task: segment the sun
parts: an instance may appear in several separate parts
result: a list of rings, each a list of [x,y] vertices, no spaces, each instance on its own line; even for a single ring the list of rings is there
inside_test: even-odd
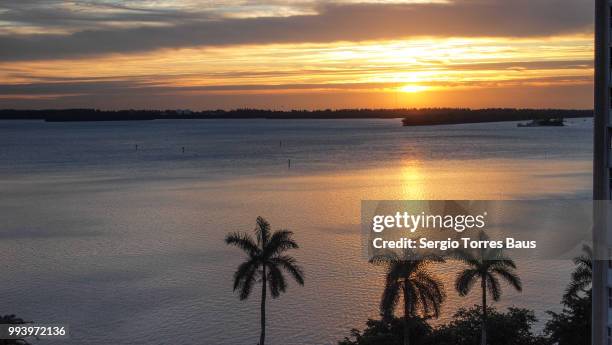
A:
[[[415,93],[424,91],[428,89],[428,87],[426,86],[410,84],[409,85],[405,85],[399,88],[399,91],[407,93]]]

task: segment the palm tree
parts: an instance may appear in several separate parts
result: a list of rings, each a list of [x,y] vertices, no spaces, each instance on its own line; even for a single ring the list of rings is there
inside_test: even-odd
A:
[[[583,254],[577,257],[573,260],[577,267],[572,274],[572,280],[564,295],[564,300],[568,300],[577,297],[580,292],[587,292],[587,288],[592,284],[592,256],[593,256],[591,247],[587,245],[583,245]]]
[[[442,257],[430,255],[418,255],[410,250],[406,249],[401,257],[394,252],[386,255],[376,256],[369,261],[375,264],[385,265],[387,269],[385,286],[380,305],[380,310],[384,320],[391,321],[401,293],[403,296],[404,306],[404,345],[408,345],[410,333],[409,321],[420,313],[424,317],[439,317],[440,308],[445,296],[443,282],[428,270],[430,264],[436,262],[445,262]]]
[[[516,266],[513,260],[505,256],[502,248],[482,248],[474,251],[460,250],[456,252],[456,258],[465,263],[468,267],[460,272],[457,276],[455,287],[460,296],[466,296],[470,291],[476,281],[480,280],[482,293],[482,316],[481,345],[486,345],[487,307],[487,290],[495,301],[499,301],[502,293],[499,276],[518,291],[522,291],[522,284],[520,279],[515,271]],[[479,235],[479,241],[488,241],[488,237],[482,230]]]
[[[255,239],[247,234],[235,232],[227,235],[225,239],[226,244],[235,246],[247,253],[247,260],[238,266],[237,270],[234,274],[233,291],[239,290],[240,301],[248,298],[255,282],[261,282],[262,286],[261,297],[261,329],[259,345],[265,345],[265,308],[268,283],[272,298],[278,298],[281,292],[285,292],[287,284],[282,271],[288,272],[300,285],[304,286],[304,274],[301,268],[296,264],[296,260],[291,256],[284,254],[287,250],[300,248],[292,238],[293,232],[286,230],[280,230],[272,233],[269,222],[258,216],[256,229],[254,229]]]

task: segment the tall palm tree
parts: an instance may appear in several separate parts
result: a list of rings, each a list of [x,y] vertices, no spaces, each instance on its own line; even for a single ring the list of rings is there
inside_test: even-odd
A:
[[[247,260],[238,266],[237,270],[234,274],[234,282],[233,287],[234,291],[239,290],[240,301],[249,297],[253,286],[256,282],[261,282],[262,286],[261,295],[261,329],[259,345],[265,345],[265,327],[266,323],[265,308],[268,283],[272,298],[276,298],[286,290],[287,284],[282,271],[288,272],[299,285],[304,285],[304,274],[294,258],[285,254],[287,250],[300,248],[292,237],[294,233],[288,230],[271,231],[270,223],[261,217],[257,217],[257,225],[254,231],[255,239],[248,234],[235,232],[227,235],[225,239],[226,244],[235,246],[247,253]]]
[[[465,263],[467,267],[457,275],[455,286],[460,296],[465,296],[469,293],[476,281],[480,280],[482,295],[482,316],[481,345],[486,345],[487,311],[487,292],[491,295],[494,301],[498,301],[501,297],[502,292],[499,277],[506,281],[507,283],[518,291],[522,291],[522,282],[516,272],[516,265],[513,260],[506,256],[501,248],[483,248],[472,251],[462,250],[456,251],[456,258]],[[489,238],[482,230],[479,235],[479,241],[485,241]]]
[[[409,345],[410,327],[410,319],[420,314],[424,317],[439,317],[440,308],[445,296],[443,282],[429,271],[430,264],[436,262],[445,262],[442,257],[430,255],[424,256],[418,255],[411,250],[406,249],[401,257],[392,251],[389,255],[376,256],[369,261],[375,264],[385,265],[387,269],[385,286],[380,305],[380,310],[384,320],[391,320],[401,295],[403,295],[404,323],[404,345]]]
[[[577,267],[572,274],[572,280],[564,295],[564,300],[568,300],[572,298],[578,297],[578,293],[587,291],[592,282],[592,256],[593,256],[591,247],[587,245],[583,245],[583,254],[575,258],[574,257],[574,262]]]

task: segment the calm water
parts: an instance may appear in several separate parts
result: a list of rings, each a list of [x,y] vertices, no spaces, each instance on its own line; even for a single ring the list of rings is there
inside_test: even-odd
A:
[[[223,245],[224,234],[233,230],[250,231],[258,214],[268,218],[274,228],[291,228],[302,248],[294,253],[306,271],[306,287],[290,286],[287,294],[269,303],[268,336],[271,345],[335,344],[354,327],[361,328],[368,317],[376,317],[382,278],[381,270],[368,264],[362,256],[359,220],[361,199],[506,199],[590,198],[592,121],[574,120],[564,128],[517,128],[515,123],[402,128],[397,120],[258,120],[236,121],[212,120],[93,123],[0,122],[0,252],[2,256],[0,313],[12,313],[38,322],[70,324],[72,337],[68,344],[256,344],[258,337],[258,293],[243,303],[232,292],[232,273],[243,258],[239,250]],[[559,310],[559,299],[573,265],[565,261],[519,262],[525,292],[518,294],[507,289],[498,307],[513,305],[532,308],[543,321],[547,309]],[[443,322],[460,306],[478,302],[478,293],[462,299],[449,290]],[[437,269],[450,283],[458,268],[448,265]]]

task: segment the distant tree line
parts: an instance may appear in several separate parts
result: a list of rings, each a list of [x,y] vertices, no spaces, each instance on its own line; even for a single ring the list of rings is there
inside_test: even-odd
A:
[[[309,110],[293,110],[287,111],[245,108],[232,110],[206,110],[202,111],[180,110],[135,110],[59,109],[23,110],[8,109],[0,110],[0,120],[23,119],[53,121],[127,121],[165,119],[330,119],[403,118],[404,125],[427,125],[461,123],[509,121],[517,121],[546,118],[562,118],[593,117],[593,110],[495,108],[481,109],[456,108],[386,109],[339,109]]]
[[[560,118],[569,118],[592,117],[594,112],[590,110],[547,109],[523,109],[501,108],[489,108],[487,109],[424,109],[416,110],[404,117],[403,122],[405,126],[452,124],[489,122],[518,121]]]

